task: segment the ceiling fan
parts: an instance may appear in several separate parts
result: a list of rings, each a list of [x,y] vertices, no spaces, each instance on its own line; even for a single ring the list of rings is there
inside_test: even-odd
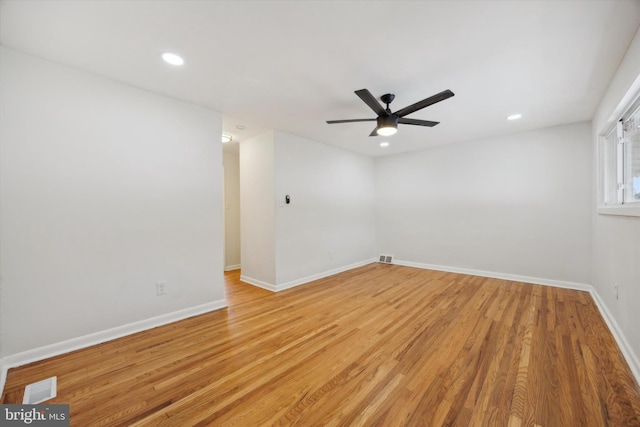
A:
[[[376,127],[369,136],[375,136],[379,135],[386,136],[392,135],[396,133],[398,124],[405,124],[432,127],[438,124],[439,122],[405,118],[405,116],[431,105],[454,96],[454,93],[448,89],[430,97],[422,100],[392,113],[388,105],[396,98],[394,94],[385,94],[380,97],[381,101],[387,105],[385,109],[367,89],[355,90],[355,94],[363,100],[378,116],[377,118],[365,119],[330,120],[325,123],[329,124],[372,121],[377,121]]]

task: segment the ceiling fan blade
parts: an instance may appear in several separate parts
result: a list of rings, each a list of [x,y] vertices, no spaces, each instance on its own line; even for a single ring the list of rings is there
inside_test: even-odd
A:
[[[355,91],[356,95],[362,99],[378,116],[388,116],[390,115],[382,106],[372,94],[366,89],[360,89],[362,90]]]
[[[448,89],[444,91],[423,100],[413,104],[395,112],[394,114],[398,115],[398,117],[403,117],[414,112],[426,107],[454,96],[453,92]]]
[[[371,137],[375,136],[378,136],[377,131],[378,127],[376,126],[369,136]]]
[[[423,126],[432,127],[438,124],[440,122],[421,120],[417,119],[403,118],[399,118],[397,123]]]
[[[328,124],[344,123],[359,122],[376,121],[376,119],[374,118],[372,119],[357,119],[337,120],[331,120],[325,122]]]

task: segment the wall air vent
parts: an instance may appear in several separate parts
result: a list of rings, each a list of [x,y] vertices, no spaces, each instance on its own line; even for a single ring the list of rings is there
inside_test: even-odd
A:
[[[379,257],[379,261],[377,262],[388,264],[392,264],[393,256],[391,255],[387,255],[381,254]]]
[[[31,384],[27,385],[25,389],[24,396],[22,404],[37,404],[56,397],[57,393],[57,377],[56,376]]]

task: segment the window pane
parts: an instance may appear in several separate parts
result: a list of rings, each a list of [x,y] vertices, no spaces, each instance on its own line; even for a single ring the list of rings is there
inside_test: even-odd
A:
[[[617,140],[616,129],[614,128],[610,134],[605,138],[604,143],[604,198],[605,204],[615,204],[619,203],[618,199],[617,166]]]
[[[636,202],[640,202],[640,108],[637,108],[625,122],[624,125],[625,134],[624,173],[625,194],[624,199],[625,203]]]

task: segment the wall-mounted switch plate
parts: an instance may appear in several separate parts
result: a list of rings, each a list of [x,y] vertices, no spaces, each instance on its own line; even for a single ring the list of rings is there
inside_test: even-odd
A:
[[[158,296],[167,294],[166,293],[166,283],[162,282],[158,282],[157,284],[156,282],[156,292]]]

